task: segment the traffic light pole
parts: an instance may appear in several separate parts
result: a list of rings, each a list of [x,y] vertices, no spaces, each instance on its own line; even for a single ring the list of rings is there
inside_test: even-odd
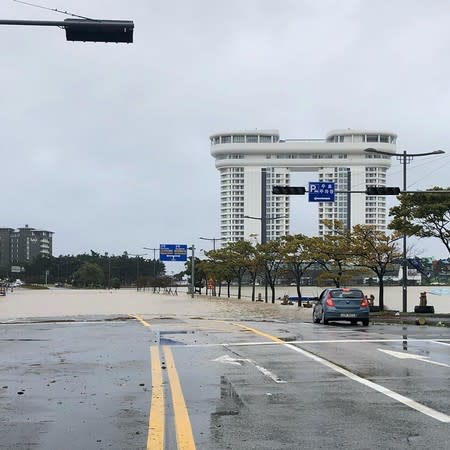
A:
[[[267,244],[267,169],[262,167],[261,172],[261,244]],[[269,302],[268,301],[268,284],[267,267],[265,267],[264,279],[265,293],[265,303]]]
[[[402,274],[402,312],[407,313],[407,266],[408,268],[407,259],[407,236],[404,232],[403,237]],[[407,172],[406,167],[407,161],[407,152],[403,151],[402,159],[403,167],[403,192],[401,193],[406,193],[407,185]]]

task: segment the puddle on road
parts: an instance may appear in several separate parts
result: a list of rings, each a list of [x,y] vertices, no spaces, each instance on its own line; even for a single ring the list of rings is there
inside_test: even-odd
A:
[[[240,397],[237,393],[232,384],[226,376],[220,376],[220,399],[219,403],[216,408],[216,411],[211,413],[212,422],[216,422],[218,420],[217,417],[223,416],[238,415],[241,409],[244,405]]]
[[[152,331],[153,337],[152,341],[156,344],[161,345],[171,345],[169,346],[178,345],[186,345],[186,343],[175,339],[170,338],[164,336],[182,335],[195,334],[195,331],[191,330],[156,330]]]

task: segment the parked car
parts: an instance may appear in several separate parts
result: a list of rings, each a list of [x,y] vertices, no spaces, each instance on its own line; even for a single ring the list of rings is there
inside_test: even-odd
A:
[[[354,325],[360,320],[364,326],[368,326],[369,322],[369,303],[366,296],[360,289],[346,288],[328,288],[321,293],[313,309],[313,320],[316,324],[322,322],[327,325],[329,321],[349,321]]]

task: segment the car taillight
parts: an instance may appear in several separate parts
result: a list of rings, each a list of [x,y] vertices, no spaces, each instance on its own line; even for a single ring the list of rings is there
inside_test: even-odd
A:
[[[335,305],[335,304],[331,295],[332,294],[328,294],[327,298],[326,299],[326,305],[332,307],[336,306]]]
[[[364,308],[368,307],[368,301],[366,296],[364,296],[360,303],[360,307],[364,307]]]

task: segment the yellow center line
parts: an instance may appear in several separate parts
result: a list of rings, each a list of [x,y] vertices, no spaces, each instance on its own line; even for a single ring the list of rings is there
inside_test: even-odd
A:
[[[127,314],[131,317],[137,320],[142,323],[145,327],[150,327],[150,324],[143,319],[143,318],[138,315],[132,314]]]
[[[176,433],[178,450],[195,450],[196,448],[191,425],[187,409],[183,395],[179,378],[176,370],[172,352],[168,346],[164,346],[163,349],[165,357],[171,391],[173,408],[174,409]]]
[[[164,429],[165,425],[164,402],[163,378],[159,351],[159,347],[153,345],[150,349],[151,357],[152,391],[151,406],[149,420],[149,430],[147,442],[147,450],[164,450]]]
[[[284,341],[274,336],[261,331],[257,329],[236,323],[231,323],[235,326],[242,328],[255,334],[259,335],[268,339],[274,342],[279,343],[286,344],[286,341]]]

